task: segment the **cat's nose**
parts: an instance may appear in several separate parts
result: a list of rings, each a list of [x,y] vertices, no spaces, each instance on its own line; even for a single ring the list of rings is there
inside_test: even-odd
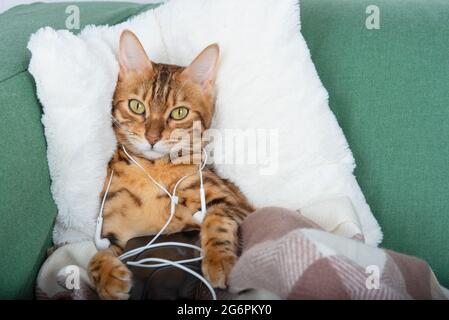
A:
[[[150,144],[153,146],[160,140],[160,136],[155,134],[151,134],[147,136],[147,138]]]

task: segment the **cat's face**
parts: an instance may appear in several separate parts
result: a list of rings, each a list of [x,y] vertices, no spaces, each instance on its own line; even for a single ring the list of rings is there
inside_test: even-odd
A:
[[[179,144],[179,131],[193,135],[193,125],[196,120],[201,124],[201,132],[209,127],[213,113],[214,105],[214,83],[218,65],[219,55],[219,49],[217,45],[212,45],[203,50],[188,67],[184,67],[154,63],[150,61],[136,36],[129,31],[124,31],[120,37],[119,54],[120,72],[113,100],[113,108],[112,113],[115,132],[119,143],[135,154],[151,160],[157,159],[169,154],[174,146]]]

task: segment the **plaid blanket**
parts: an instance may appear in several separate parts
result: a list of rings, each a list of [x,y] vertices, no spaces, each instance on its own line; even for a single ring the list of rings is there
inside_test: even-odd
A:
[[[250,288],[264,289],[275,294],[282,299],[443,299],[447,298],[427,263],[417,258],[363,244],[363,236],[357,233],[351,239],[325,232],[317,225],[306,218],[300,213],[279,208],[265,208],[257,211],[248,217],[241,226],[241,232],[243,247],[242,254],[231,273],[230,284],[232,291],[239,291]]]

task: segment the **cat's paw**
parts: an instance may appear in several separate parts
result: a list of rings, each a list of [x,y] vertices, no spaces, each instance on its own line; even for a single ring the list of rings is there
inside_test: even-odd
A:
[[[220,288],[225,289],[227,286],[228,275],[236,262],[237,258],[234,254],[226,253],[221,252],[213,250],[207,250],[204,258],[202,264],[202,270],[203,274],[209,281],[212,286],[216,288]]]
[[[115,256],[107,252],[98,252],[91,260],[88,267],[89,275],[100,298],[106,300],[125,300],[129,299],[129,292],[132,286],[132,276],[131,272],[123,262]]]

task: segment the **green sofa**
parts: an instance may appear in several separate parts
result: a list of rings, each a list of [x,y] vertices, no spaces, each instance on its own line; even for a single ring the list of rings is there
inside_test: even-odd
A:
[[[319,74],[330,95],[330,105],[346,135],[357,162],[356,176],[374,213],[383,228],[384,236],[383,247],[423,258],[431,265],[442,284],[449,287],[449,22],[449,2],[442,0],[338,0],[301,0],[302,30]],[[36,97],[34,81],[27,71],[30,55],[26,48],[29,35],[40,27],[48,25],[60,29],[65,28],[67,3],[47,4],[38,3],[16,7],[0,15],[0,104],[1,108],[0,127],[1,136],[0,189],[0,299],[32,298],[35,277],[51,243],[52,227],[57,210],[50,193],[50,181],[46,159],[46,144],[42,126],[40,122],[41,108]],[[79,3],[82,26],[89,24],[116,24],[155,5],[98,2],[94,3]],[[366,9],[372,3],[380,8],[380,29],[366,29],[365,22],[367,16]]]

